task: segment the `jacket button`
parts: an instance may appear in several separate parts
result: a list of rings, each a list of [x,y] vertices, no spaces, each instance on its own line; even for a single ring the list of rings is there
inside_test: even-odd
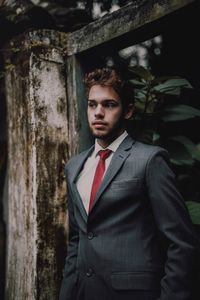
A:
[[[93,273],[93,269],[92,268],[88,268],[87,272],[86,273],[87,277],[91,277]]]
[[[93,239],[94,235],[92,232],[89,232],[88,234],[88,238],[89,240]]]

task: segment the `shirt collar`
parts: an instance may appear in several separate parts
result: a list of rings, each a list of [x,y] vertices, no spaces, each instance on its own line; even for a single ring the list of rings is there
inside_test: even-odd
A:
[[[112,152],[116,152],[117,149],[122,142],[128,135],[127,131],[126,130],[117,138],[107,147],[106,148],[106,149],[110,149]],[[96,138],[95,143],[94,154],[95,158],[100,150],[105,150],[105,148],[101,147],[98,143]]]

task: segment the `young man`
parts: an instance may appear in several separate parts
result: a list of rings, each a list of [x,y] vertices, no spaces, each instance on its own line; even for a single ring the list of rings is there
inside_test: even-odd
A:
[[[187,210],[182,199],[175,186],[175,177],[169,166],[167,151],[159,147],[142,144],[132,139],[125,130],[125,121],[131,117],[133,113],[132,95],[128,83],[121,78],[116,70],[108,68],[94,70],[86,76],[85,82],[88,93],[88,120],[91,131],[95,138],[95,145],[88,150],[76,156],[67,163],[66,171],[68,190],[69,226],[69,242],[64,274],[59,300],[191,300],[191,286],[197,255],[197,242]]]

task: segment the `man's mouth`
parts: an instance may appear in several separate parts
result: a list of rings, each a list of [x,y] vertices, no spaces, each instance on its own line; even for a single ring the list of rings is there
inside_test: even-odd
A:
[[[98,121],[94,121],[93,123],[92,121],[92,126],[93,126],[98,129],[100,129],[106,126],[107,124],[104,122]]]

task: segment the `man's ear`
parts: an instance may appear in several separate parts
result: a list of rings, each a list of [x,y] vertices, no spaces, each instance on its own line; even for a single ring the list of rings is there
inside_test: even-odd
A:
[[[124,118],[127,120],[131,118],[133,116],[134,112],[134,104],[129,104],[127,108],[125,110]]]

